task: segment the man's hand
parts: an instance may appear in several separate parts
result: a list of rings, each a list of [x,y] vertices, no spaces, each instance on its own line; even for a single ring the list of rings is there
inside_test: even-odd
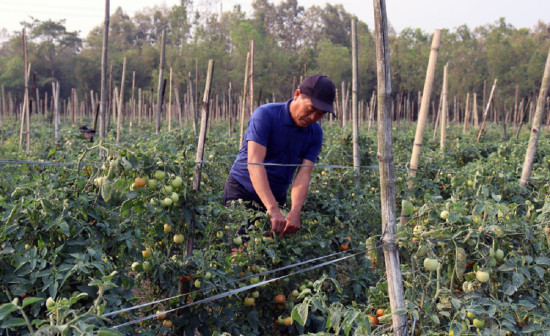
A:
[[[269,215],[271,223],[271,231],[280,236],[284,234],[285,227],[287,223],[287,219],[283,216],[279,208],[269,211]]]
[[[288,214],[286,220],[286,224],[284,229],[283,234],[292,234],[296,232],[301,228],[300,221],[300,212],[291,210]]]

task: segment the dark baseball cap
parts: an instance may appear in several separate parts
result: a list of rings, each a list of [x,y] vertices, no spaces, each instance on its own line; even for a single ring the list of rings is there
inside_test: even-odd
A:
[[[299,89],[301,92],[310,97],[314,107],[322,111],[328,112],[334,114],[333,104],[335,97],[335,86],[331,79],[324,75],[319,74],[315,74],[308,77],[300,84]]]

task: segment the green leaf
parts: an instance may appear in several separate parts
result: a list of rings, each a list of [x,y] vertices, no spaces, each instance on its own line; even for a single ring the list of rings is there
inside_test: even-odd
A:
[[[43,300],[43,298],[37,297],[28,297],[24,299],[23,302],[22,306],[23,308],[34,303],[39,302]]]
[[[535,261],[536,264],[541,265],[550,266],[550,257],[542,256],[540,256],[536,258]]]
[[[11,303],[7,303],[0,306],[0,319],[3,319],[8,315],[14,311],[16,311],[18,308],[15,304]]]
[[[98,336],[118,336],[123,335],[113,330],[106,327],[101,327],[98,332]]]
[[[522,274],[518,273],[514,273],[512,276],[512,281],[513,285],[517,288],[519,288],[523,285],[524,281],[524,277]]]
[[[25,325],[25,320],[22,318],[12,318],[8,320],[7,320],[2,323],[1,328],[10,328]]]
[[[309,306],[308,301],[303,301],[305,302],[295,305],[294,307],[291,314],[292,319],[298,323],[302,326],[304,326],[308,316]]]

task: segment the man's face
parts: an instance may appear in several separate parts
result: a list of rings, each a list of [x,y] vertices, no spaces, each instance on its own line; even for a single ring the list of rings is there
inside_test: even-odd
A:
[[[316,122],[322,118],[326,113],[314,107],[309,97],[301,93],[297,89],[291,107],[291,115],[294,122],[298,127],[306,127]]]

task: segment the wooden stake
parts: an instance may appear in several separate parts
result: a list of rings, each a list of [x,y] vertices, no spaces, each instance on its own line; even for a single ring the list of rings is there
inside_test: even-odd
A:
[[[463,134],[465,134],[467,125],[469,122],[470,115],[469,110],[469,101],[470,93],[467,93],[465,111],[465,113],[463,125]]]
[[[244,124],[246,105],[246,97],[247,87],[248,73],[250,57],[250,52],[248,52],[246,61],[245,70],[245,71],[242,100],[241,108],[240,133],[240,137],[238,145],[239,150],[241,146],[243,141],[244,133]]]
[[[161,46],[161,50],[159,70],[159,74],[157,92],[157,97],[156,120],[156,135],[159,135],[160,131],[161,124],[162,102],[163,97],[162,96],[163,76],[165,61],[166,34],[165,30],[162,31]]]
[[[168,132],[171,132],[172,112],[172,67],[170,67],[169,80],[169,94],[168,113]]]
[[[540,133],[540,129],[544,112],[544,106],[550,83],[550,50],[549,50],[542,79],[535,113],[531,130],[529,143],[527,149],[521,177],[519,183],[523,188],[529,181],[531,176],[534,159],[536,152],[538,140]]]
[[[448,63],[444,67],[443,87],[442,100],[442,105],[440,127],[440,149],[443,153],[445,146],[445,142],[447,122],[447,110],[448,112],[447,103],[447,86],[448,81],[447,77],[448,73]]]
[[[210,59],[208,65],[208,69],[202,105],[201,125],[196,155],[196,165],[194,169],[193,190],[200,190],[200,184],[204,150],[204,146],[206,141],[206,133],[208,124],[210,91],[214,67],[214,60]],[[186,251],[188,256],[192,255],[194,236],[194,217],[190,222],[190,236],[187,242]]]
[[[429,105],[431,97],[436,64],[441,38],[441,29],[435,29],[433,37],[426,76],[420,109],[417,124],[417,126],[409,168],[410,172],[409,171],[410,176],[416,176],[420,153],[423,142],[424,131],[428,114]]]
[[[249,72],[250,80],[249,90],[250,110],[250,115],[252,115],[254,111],[254,40],[250,40],[250,74]]]
[[[486,121],[489,110],[491,103],[495,90],[497,82],[497,79],[495,79],[491,91],[483,116],[481,127],[478,133],[478,137],[477,138],[476,143],[478,143],[485,126]]]
[[[124,108],[124,90],[125,78],[127,59],[128,58],[124,57],[123,62],[123,67],[121,81],[121,86],[118,101],[118,106],[117,127],[116,141],[118,144],[121,138],[122,128],[123,106]]]
[[[394,335],[400,336],[407,335],[407,315],[397,312],[405,307],[404,293],[397,245],[395,235],[396,231],[395,212],[395,169],[393,160],[392,137],[392,123],[389,103],[391,99],[391,78],[389,64],[388,27],[385,0],[374,0],[375,32],[377,64],[378,98],[378,154],[381,194],[382,234],[381,240],[383,244],[390,244],[383,248],[385,260],[388,286],[388,292],[392,314],[393,328]]]
[[[352,107],[351,105],[352,115],[353,148],[353,160],[355,176],[355,183],[356,187],[360,187],[360,162],[358,126],[359,122],[358,113],[358,103],[357,99],[358,81],[358,63],[357,40],[357,32],[356,28],[357,24],[357,18],[354,17],[351,21],[352,52]]]

